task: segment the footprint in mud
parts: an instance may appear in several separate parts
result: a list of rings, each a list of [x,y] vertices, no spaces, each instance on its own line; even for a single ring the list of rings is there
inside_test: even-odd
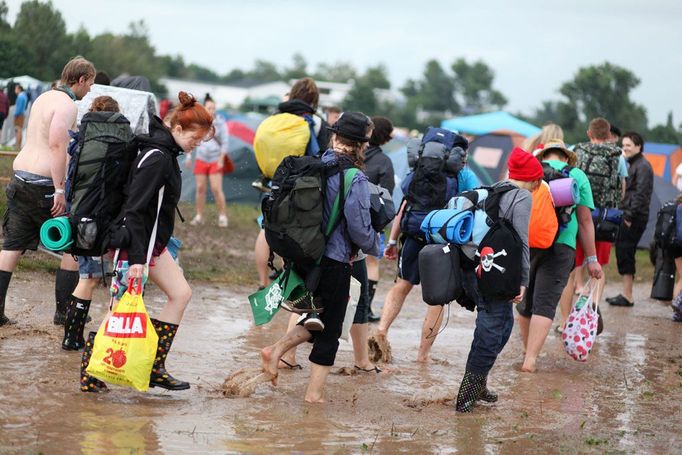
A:
[[[271,375],[265,373],[259,368],[243,368],[233,373],[226,378],[221,388],[223,395],[229,397],[248,397],[254,393],[258,385],[263,383],[270,382],[272,379]]]
[[[392,353],[390,344],[385,336],[377,334],[369,337],[368,342],[369,358],[372,363],[382,363],[384,364],[392,362]]]
[[[358,372],[356,369],[349,367],[344,367],[337,369],[334,374],[345,376],[353,376],[358,374]]]
[[[410,398],[402,400],[405,406],[412,408],[423,408],[433,404],[448,405],[449,402],[455,400],[455,396],[454,392],[445,390],[441,387],[434,386],[430,388],[418,391]]]

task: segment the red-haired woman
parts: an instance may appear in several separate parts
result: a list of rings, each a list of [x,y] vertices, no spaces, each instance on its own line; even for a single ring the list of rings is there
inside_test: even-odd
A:
[[[138,136],[140,152],[133,164],[128,182],[128,198],[125,205],[123,225],[118,229],[114,246],[122,247],[122,256],[118,259],[128,259],[128,277],[142,279],[145,274],[148,246],[158,218],[153,252],[148,271],[148,278],[166,294],[168,300],[157,319],[151,319],[159,338],[157,354],[150,378],[150,386],[174,390],[184,390],[190,388],[190,383],[175,379],[165,370],[165,361],[186,307],[190,300],[192,292],[180,269],[166,248],[174,228],[176,206],[181,196],[181,175],[177,158],[181,153],[189,152],[213,134],[213,117],[190,94],[179,92],[180,104],[169,117],[167,127],[158,116],[150,121],[149,134]],[[106,384],[84,373],[91,355],[95,332],[90,332],[83,356],[81,375],[81,390],[85,392],[100,392],[106,390]],[[158,202],[160,194],[162,198],[159,211]]]

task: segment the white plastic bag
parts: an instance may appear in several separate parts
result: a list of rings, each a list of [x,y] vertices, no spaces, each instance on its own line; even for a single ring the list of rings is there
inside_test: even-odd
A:
[[[585,285],[584,290],[575,303],[564,326],[562,338],[566,352],[575,360],[585,362],[594,346],[595,342],[598,322],[598,315],[594,299],[598,285],[597,281],[591,280]]]
[[[350,288],[350,294],[342,328],[341,338],[345,341],[349,341],[350,331],[355,315],[355,314],[361,293],[361,285],[359,281],[353,277],[351,277]]]

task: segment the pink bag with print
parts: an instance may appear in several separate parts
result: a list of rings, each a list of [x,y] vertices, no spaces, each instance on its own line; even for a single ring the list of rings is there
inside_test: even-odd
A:
[[[598,315],[596,307],[593,303],[593,299],[597,288],[597,282],[591,280],[585,285],[584,290],[575,303],[564,326],[563,331],[562,338],[566,352],[575,360],[585,362],[594,346],[596,336],[598,320]]]

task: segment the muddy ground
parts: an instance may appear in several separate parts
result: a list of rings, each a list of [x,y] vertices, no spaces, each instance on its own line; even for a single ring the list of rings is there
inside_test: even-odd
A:
[[[193,283],[195,293],[167,364],[173,374],[192,383],[191,390],[173,393],[154,389],[145,394],[114,387],[109,394],[97,396],[81,393],[78,388],[80,354],[60,350],[61,330],[51,324],[53,305],[52,277],[33,272],[17,273],[9,293],[7,313],[18,320],[18,325],[0,328],[0,453],[136,453],[397,453],[682,453],[680,431],[682,392],[682,324],[671,322],[669,307],[647,300],[648,287],[638,286],[635,308],[603,308],[606,326],[588,363],[575,362],[564,353],[558,336],[552,331],[536,374],[520,373],[522,350],[517,327],[490,376],[490,386],[501,395],[498,404],[478,406],[470,415],[456,415],[451,401],[459,385],[473,331],[474,314],[452,305],[447,327],[439,336],[433,350],[434,362],[426,367],[414,362],[424,308],[416,288],[389,335],[395,360],[382,374],[330,375],[326,405],[307,405],[302,400],[308,375],[307,346],[298,352],[303,371],[282,371],[278,388],[262,384],[251,398],[226,398],[218,391],[225,376],[242,367],[258,367],[258,349],[276,339],[284,330],[287,313],[279,314],[271,325],[253,329],[245,289],[230,289],[211,284]],[[104,313],[105,294],[103,289],[93,305],[90,329],[95,330]],[[351,345],[342,342],[336,367],[353,367]],[[146,301],[153,316],[163,303],[157,290],[149,289]],[[377,299],[381,303],[390,283],[381,284]]]

